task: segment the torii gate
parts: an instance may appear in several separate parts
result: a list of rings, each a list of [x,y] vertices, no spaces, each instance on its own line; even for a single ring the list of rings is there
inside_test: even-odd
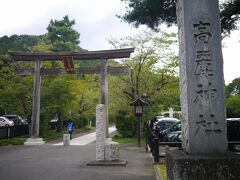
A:
[[[29,143],[26,142],[27,145],[36,145],[45,143],[39,137],[39,130],[40,108],[40,99],[41,79],[41,75],[54,74],[90,74],[101,73],[101,104],[105,105],[108,113],[108,83],[107,74],[122,73],[128,73],[128,67],[107,67],[107,59],[128,58],[133,51],[134,53],[134,48],[128,48],[124,49],[105,50],[99,51],[77,52],[61,52],[39,53],[33,53],[13,52],[9,53],[15,61],[35,61],[35,69],[21,70],[16,71],[17,74],[22,75],[30,75],[34,74],[34,80],[33,101],[32,114],[31,133],[30,131],[31,138],[27,140]],[[78,68],[74,69],[72,59],[77,60],[101,60],[101,66],[96,68]],[[65,69],[55,68],[50,68],[48,69],[42,68],[42,61],[55,61],[58,60],[64,60]],[[108,128],[108,114],[107,112],[106,123],[106,136],[109,137]]]

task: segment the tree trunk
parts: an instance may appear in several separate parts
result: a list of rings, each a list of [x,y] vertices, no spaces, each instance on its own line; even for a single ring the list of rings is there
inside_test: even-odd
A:
[[[58,119],[57,124],[57,132],[62,132],[62,128],[63,122],[62,121],[61,114],[58,110],[57,115]]]

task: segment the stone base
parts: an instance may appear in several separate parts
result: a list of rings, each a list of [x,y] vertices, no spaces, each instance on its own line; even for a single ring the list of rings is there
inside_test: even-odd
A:
[[[44,142],[42,138],[28,138],[24,144],[25,146],[32,145],[41,145],[45,144],[45,140]]]
[[[207,180],[205,179],[214,180],[233,180],[240,179],[240,154],[232,152],[226,152],[225,154],[217,156],[212,156],[206,157],[192,156],[188,155],[181,150],[167,150],[166,155],[166,160],[167,172],[168,180]]]
[[[105,161],[118,161],[119,159],[119,144],[117,142],[113,142],[112,139],[113,138],[107,138],[106,142],[105,143]]]
[[[92,161],[88,163],[87,162],[87,166],[126,166],[127,162],[128,161],[119,160],[117,161]]]

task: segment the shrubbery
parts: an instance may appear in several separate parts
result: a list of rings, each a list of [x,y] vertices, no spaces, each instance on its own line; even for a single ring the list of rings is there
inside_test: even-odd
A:
[[[119,132],[120,133],[121,133],[123,137],[133,137],[135,133],[134,122],[133,116],[128,114],[130,114],[130,113],[126,111],[122,110],[118,111],[118,113],[116,117],[116,127]]]

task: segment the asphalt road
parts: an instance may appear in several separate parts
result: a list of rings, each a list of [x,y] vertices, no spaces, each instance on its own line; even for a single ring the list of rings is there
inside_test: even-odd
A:
[[[132,145],[120,145],[120,160],[127,160],[127,165],[123,167],[86,166],[87,163],[95,160],[95,143],[83,146],[56,146],[52,145],[32,146],[18,146],[0,147],[0,180],[151,180],[155,179],[154,170],[150,156],[146,153],[144,147],[138,148]]]

